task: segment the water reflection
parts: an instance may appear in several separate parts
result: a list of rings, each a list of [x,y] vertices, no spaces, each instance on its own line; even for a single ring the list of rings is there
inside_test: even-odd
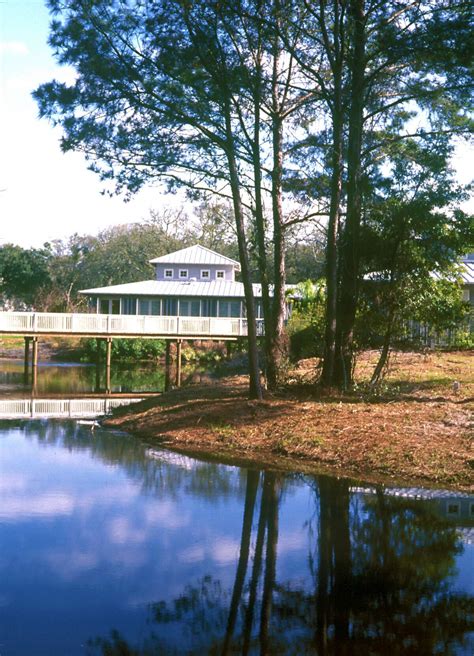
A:
[[[474,498],[437,495],[426,501],[396,496],[388,489],[363,490],[346,480],[241,468],[198,460],[151,446],[135,438],[99,429],[93,434],[72,422],[28,422],[0,425],[0,575],[2,582],[0,642],[5,653],[117,655],[184,654],[315,654],[319,656],[383,654],[473,654],[474,588],[471,578],[474,546],[469,542]],[[443,510],[458,504],[467,511],[448,518]]]
[[[76,363],[40,363],[34,379],[31,370],[25,378],[23,363],[18,360],[0,360],[0,392],[1,396],[10,395],[27,394],[33,391],[37,396],[49,394],[81,394],[106,392],[113,393],[137,393],[149,391],[163,391],[165,383],[164,369],[162,365],[156,364],[140,364],[118,365],[111,368],[108,381],[106,367]]]

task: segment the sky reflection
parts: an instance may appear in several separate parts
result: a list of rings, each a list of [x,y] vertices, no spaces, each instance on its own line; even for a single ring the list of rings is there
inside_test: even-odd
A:
[[[380,610],[377,599],[386,592],[384,587],[371,590],[366,607],[352,597],[355,589],[362,600],[373,576],[384,578],[398,614],[409,613],[430,594],[449,599],[452,608],[473,606],[473,589],[467,569],[472,565],[473,547],[459,542],[453,527],[435,514],[435,507],[387,497],[381,492],[369,497],[351,492],[348,482],[247,470],[200,461],[152,448],[133,437],[100,429],[94,433],[71,422],[24,422],[1,425],[0,440],[0,654],[17,655],[119,654],[117,645],[126,644],[132,653],[206,653],[229,644],[236,653],[260,653],[267,625],[269,646],[283,653],[320,653],[315,636],[320,635],[323,609],[329,641],[340,640],[333,613],[341,579],[354,634],[344,638],[358,655],[359,642]],[[468,627],[459,619],[455,636],[449,635],[450,654],[468,654],[473,642],[461,644]],[[426,635],[416,637],[427,655],[449,638],[439,615],[436,645],[427,646]],[[417,543],[433,558],[429,570],[424,567]],[[292,642],[301,652],[284,651]],[[401,599],[410,599],[413,607],[404,607]],[[413,562],[418,576],[409,575]],[[384,538],[384,521],[391,532]]]

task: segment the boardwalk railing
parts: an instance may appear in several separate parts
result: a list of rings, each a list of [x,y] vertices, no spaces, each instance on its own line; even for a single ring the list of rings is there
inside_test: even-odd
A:
[[[239,318],[189,317],[137,315],[87,314],[21,312],[0,312],[0,333],[32,336],[43,334],[105,336],[164,337],[203,337],[234,338],[247,335],[247,320]],[[257,333],[263,336],[263,321],[258,319]]]
[[[140,398],[116,398],[114,399],[16,399],[0,400],[0,419],[65,418],[85,419],[99,417],[110,413],[114,408],[140,401]]]

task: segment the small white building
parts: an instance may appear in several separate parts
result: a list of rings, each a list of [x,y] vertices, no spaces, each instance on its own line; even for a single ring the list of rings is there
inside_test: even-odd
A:
[[[240,269],[240,263],[200,245],[195,245],[154,259],[149,262],[155,266],[155,279],[105,287],[81,290],[80,293],[88,296],[95,311],[101,314],[147,315],[164,316],[246,318],[245,300],[243,283],[235,281],[235,275]],[[261,304],[261,286],[253,283],[257,319],[263,318]]]

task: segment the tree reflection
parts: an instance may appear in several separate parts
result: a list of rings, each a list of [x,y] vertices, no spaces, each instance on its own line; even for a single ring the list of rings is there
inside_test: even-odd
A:
[[[440,517],[429,503],[387,496],[381,489],[373,496],[352,493],[348,481],[323,477],[312,480],[314,507],[312,519],[306,523],[309,539],[307,580],[277,578],[277,561],[280,526],[280,507],[288,479],[274,472],[247,471],[239,553],[232,585],[226,588],[218,577],[208,575],[170,602],[160,601],[150,607],[150,620],[153,631],[141,647],[130,646],[118,633],[90,644],[104,656],[166,654],[269,654],[333,656],[390,654],[394,656],[460,654],[466,637],[474,628],[474,598],[453,590],[452,579],[455,572],[455,559],[460,549],[455,529]]]

